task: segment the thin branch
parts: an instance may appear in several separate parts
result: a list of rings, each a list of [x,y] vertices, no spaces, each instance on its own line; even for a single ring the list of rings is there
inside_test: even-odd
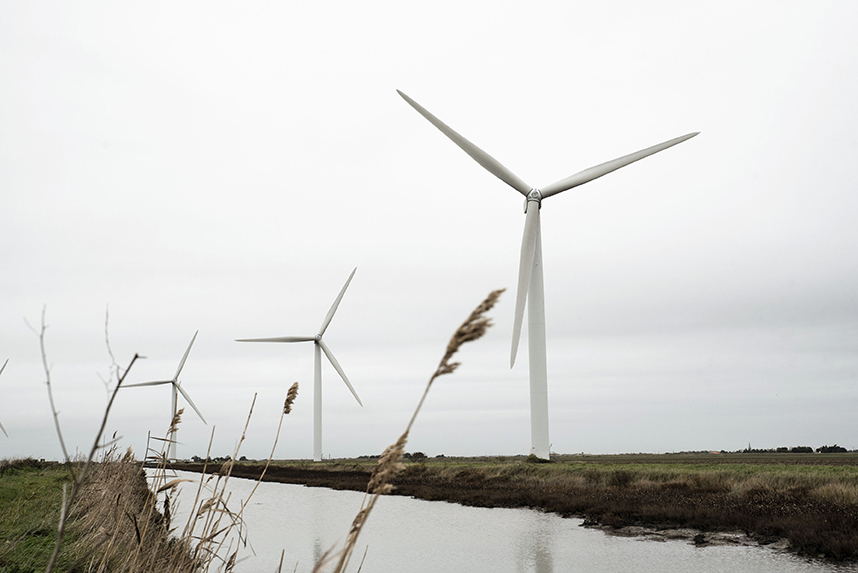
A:
[[[46,378],[46,382],[51,410],[54,418],[56,430],[64,457],[66,462],[70,464],[71,460],[66,449],[58,418],[58,415],[53,398],[50,374],[50,370],[47,361],[45,346],[45,333],[47,326],[45,323],[46,305],[43,305],[41,316],[41,327],[38,332],[25,318],[25,322],[30,329],[39,337],[41,356]],[[73,478],[75,473],[71,469]]]
[[[111,347],[109,337],[109,305],[107,305],[105,313],[105,319],[104,330],[106,347],[111,361],[109,373],[107,381],[105,381],[105,388],[108,395],[109,395],[109,384],[114,375],[118,381],[120,374],[120,368],[116,360]]]

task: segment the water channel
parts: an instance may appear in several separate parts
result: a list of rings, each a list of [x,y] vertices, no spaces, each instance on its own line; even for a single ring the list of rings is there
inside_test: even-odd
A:
[[[610,573],[682,572],[707,573],[723,572],[784,573],[858,573],[858,565],[839,565],[801,558],[771,547],[745,546],[737,544],[697,546],[687,539],[656,541],[642,536],[623,537],[580,526],[581,519],[569,519],[528,509],[471,508],[444,502],[431,502],[398,496],[380,498],[359,539],[350,570],[355,572],[366,549],[363,573],[488,571],[502,573],[559,573],[563,572]],[[234,570],[240,573],[276,572],[283,551],[283,571],[311,571],[314,563],[328,548],[343,541],[364,497],[362,493],[267,482],[260,484],[245,511],[250,546],[239,553],[240,561]],[[197,484],[183,483],[173,524],[184,524],[196,493]],[[231,509],[236,509],[253,489],[254,481],[232,478],[229,483]],[[180,472],[178,476],[198,480],[199,474]]]

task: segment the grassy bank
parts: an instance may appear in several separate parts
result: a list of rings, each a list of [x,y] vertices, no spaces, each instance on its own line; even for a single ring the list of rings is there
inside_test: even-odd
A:
[[[707,532],[740,530],[764,544],[785,537],[795,552],[834,559],[858,559],[858,456],[849,454],[742,457],[737,455],[562,456],[557,464],[527,464],[523,458],[443,458],[408,464],[394,480],[396,494],[484,507],[532,507],[566,516],[583,516],[589,523],[609,526],[688,527]],[[275,462],[267,471],[266,480],[365,491],[375,460],[340,460],[316,464],[311,462]],[[258,478],[260,467],[252,462],[236,463],[232,474],[237,477]],[[201,467],[190,465],[183,468],[199,471]]]
[[[0,572],[13,571],[43,571],[53,550],[60,514],[63,484],[71,484],[69,470],[63,465],[26,459],[12,462],[0,460],[0,559]],[[60,564],[62,570],[68,570],[71,564],[65,554]],[[76,536],[74,530],[70,534],[70,542],[74,543]]]
[[[99,463],[88,478],[71,510],[66,532],[55,570],[68,572],[105,571],[193,571],[198,569],[186,546],[168,535],[169,524],[155,506],[156,497],[149,489],[140,465],[128,456]],[[0,462],[0,567],[0,573],[23,573],[44,571],[55,546],[64,486],[72,483],[69,464],[47,463],[30,460],[4,461]],[[72,464],[72,469],[79,471],[82,464]]]

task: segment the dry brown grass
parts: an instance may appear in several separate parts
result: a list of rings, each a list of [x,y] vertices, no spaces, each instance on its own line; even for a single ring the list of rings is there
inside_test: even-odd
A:
[[[87,480],[72,511],[76,530],[82,535],[70,551],[88,556],[85,570],[94,572],[183,571],[197,571],[199,563],[181,540],[171,536],[169,520],[157,510],[157,495],[147,488],[142,468],[135,462],[130,449],[123,457],[115,456],[113,451],[109,452]]]

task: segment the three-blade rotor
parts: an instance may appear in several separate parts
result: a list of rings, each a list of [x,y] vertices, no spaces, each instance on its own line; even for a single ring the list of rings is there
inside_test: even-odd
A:
[[[174,377],[170,380],[155,381],[126,385],[122,388],[150,386],[169,384],[172,385],[174,396],[177,390],[187,401],[205,424],[207,424],[205,419],[188,394],[182,387],[178,378],[186,362],[199,331],[196,331],[180,362]],[[175,396],[174,398],[174,409],[175,407]],[[175,410],[173,414],[175,417]]]
[[[539,189],[530,186],[490,155],[459,134],[401,91],[397,90],[401,97],[471,157],[491,173],[526,197],[526,217],[521,250],[514,323],[510,359],[510,367],[514,365],[520,338],[524,309],[531,278],[531,273],[540,231],[539,211],[543,199],[588,182],[696,136],[699,132],[690,133],[598,165],[587,169]]]
[[[286,343],[299,342],[307,342],[311,341],[318,345],[328,359],[356,400],[362,407],[362,402],[357,393],[330,349],[324,342],[322,338],[333,318],[357,269],[355,268],[350,275],[330,308],[321,325],[318,334],[314,336],[288,336],[264,338],[244,339],[237,339],[238,342],[282,342]]]

